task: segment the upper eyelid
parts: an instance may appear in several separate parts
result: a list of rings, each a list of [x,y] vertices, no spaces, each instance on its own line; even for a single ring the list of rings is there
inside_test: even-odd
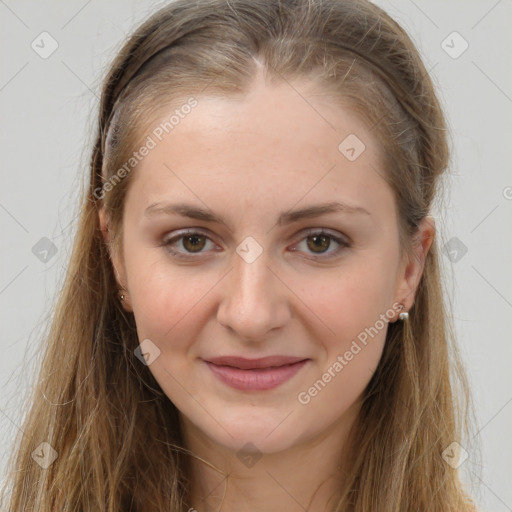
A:
[[[183,236],[186,236],[190,234],[201,234],[210,237],[210,233],[202,228],[194,228],[185,228],[181,229],[170,232],[163,236],[163,239],[173,239],[177,238],[178,239]],[[176,234],[174,231],[177,231]]]

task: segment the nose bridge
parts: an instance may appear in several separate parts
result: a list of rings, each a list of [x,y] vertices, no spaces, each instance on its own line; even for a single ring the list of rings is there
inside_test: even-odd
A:
[[[262,338],[271,330],[284,324],[289,316],[286,294],[270,267],[270,262],[267,253],[263,252],[254,259],[245,257],[243,252],[238,252],[248,248],[242,243],[237,250],[238,254],[234,254],[234,264],[226,282],[217,314],[218,320],[222,325],[232,328],[239,336],[248,339],[255,339]],[[255,248],[249,246],[251,251]]]

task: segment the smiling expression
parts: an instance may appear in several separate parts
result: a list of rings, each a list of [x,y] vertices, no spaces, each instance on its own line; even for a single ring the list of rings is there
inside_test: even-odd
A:
[[[285,82],[271,87],[259,80],[243,98],[197,97],[198,105],[136,166],[125,201],[122,237],[122,257],[113,257],[120,279],[128,292],[125,307],[134,313],[140,341],[148,339],[161,352],[148,367],[168,397],[176,405],[184,421],[212,441],[237,450],[249,440],[262,451],[272,452],[332,432],[357,413],[360,398],[376,369],[384,346],[387,325],[305,406],[296,399],[299,393],[311,387],[350,347],[353,340],[401,299],[407,288],[401,254],[394,192],[383,178],[378,145],[358,116],[316,94],[305,99]],[[340,143],[353,134],[366,145],[364,150],[353,162],[339,149]],[[233,357],[251,360],[284,355],[280,360],[246,361],[213,358]]]

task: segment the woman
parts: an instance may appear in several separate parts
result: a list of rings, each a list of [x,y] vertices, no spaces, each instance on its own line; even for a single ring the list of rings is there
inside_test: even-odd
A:
[[[459,479],[462,437],[469,422],[458,405],[467,392],[467,381],[451,338],[444,306],[431,206],[448,160],[445,121],[430,78],[410,38],[386,13],[369,2],[352,0],[291,1],[249,0],[187,2],[179,0],[164,7],[134,32],[115,60],[104,82],[89,190],[84,193],[80,221],[67,278],[52,325],[39,384],[13,464],[10,510],[81,511],[350,511],[475,510]],[[459,395],[452,378],[458,377],[463,394]]]

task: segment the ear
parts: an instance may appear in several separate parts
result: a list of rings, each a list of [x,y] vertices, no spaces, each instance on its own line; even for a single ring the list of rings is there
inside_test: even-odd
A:
[[[399,272],[397,279],[397,285],[395,291],[395,301],[403,305],[403,311],[409,311],[413,306],[418,286],[422,276],[427,255],[435,236],[435,222],[432,216],[426,216],[420,223],[412,243],[412,254],[405,254]]]
[[[108,249],[109,254],[112,264],[116,280],[118,284],[119,292],[118,296],[123,307],[127,311],[131,312],[133,311],[127,286],[125,267],[122,257],[119,253],[117,245],[113,243],[113,238],[109,226],[109,220],[104,208],[99,208],[99,220],[101,232]],[[122,301],[120,298],[124,297]]]

